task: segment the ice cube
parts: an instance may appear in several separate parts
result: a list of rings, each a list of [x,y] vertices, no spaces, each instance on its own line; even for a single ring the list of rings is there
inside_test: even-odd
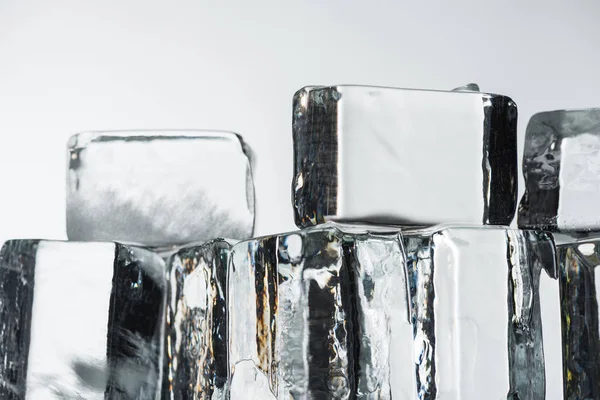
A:
[[[298,91],[293,100],[294,179],[292,186],[296,226],[305,227],[327,221],[366,222],[406,225],[427,225],[449,223],[477,225],[509,225],[514,217],[517,200],[517,158],[516,141],[517,107],[509,97],[470,91],[434,91],[358,86],[331,86],[327,87],[307,87]]]
[[[574,240],[570,243],[561,243],[558,247],[561,295],[562,326],[565,381],[564,386],[564,398],[568,400],[589,399],[600,399],[600,309],[598,305],[600,298],[600,239],[587,239],[582,241]]]
[[[418,389],[419,398],[458,399],[560,399],[561,386],[559,318],[558,311],[558,285],[553,241],[548,235],[540,232],[512,230],[503,228],[483,229],[450,228],[427,234],[406,232],[403,236],[408,260],[408,272],[412,300]]]
[[[143,249],[111,243],[87,243],[23,240],[5,242],[0,253],[0,357],[0,397],[4,399],[24,400],[73,399],[151,399],[159,395],[162,376],[164,321],[166,294],[166,286],[163,260],[153,253]]]
[[[69,144],[69,164],[67,210],[67,232],[70,240],[114,240],[160,247],[209,240],[217,237],[246,238],[252,236],[254,224],[254,194],[251,170],[250,150],[237,135],[225,132],[195,131],[133,131],[129,132],[96,132],[79,134],[72,137]]]
[[[560,399],[553,394],[562,392],[560,323],[554,240],[546,233],[498,228],[434,228],[423,230],[394,231],[379,227],[361,227],[327,223],[295,232],[243,241],[233,246],[229,274],[230,375],[233,381],[241,373],[240,381],[268,385],[275,398],[404,399]],[[259,379],[247,380],[249,362],[252,366]]]
[[[228,377],[226,300],[227,290],[227,269],[231,242],[221,239],[216,239],[203,244],[187,246],[178,250],[167,262],[168,274],[168,297],[165,383],[163,387],[164,398],[173,400],[204,399],[225,399]]]
[[[523,169],[526,185],[526,190],[519,207],[518,224],[524,228],[542,228],[555,231],[583,231],[598,230],[600,226],[600,209],[597,205],[600,200],[600,109],[583,109],[579,110],[561,110],[536,114],[530,120],[526,131]]]

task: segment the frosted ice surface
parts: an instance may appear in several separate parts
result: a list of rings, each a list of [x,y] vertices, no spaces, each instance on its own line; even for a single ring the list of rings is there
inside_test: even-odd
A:
[[[242,361],[236,364],[235,371],[232,377],[230,389],[230,399],[261,400],[276,400],[276,398],[270,390],[269,383],[266,377],[261,371],[257,369],[252,361],[248,360],[246,361]]]

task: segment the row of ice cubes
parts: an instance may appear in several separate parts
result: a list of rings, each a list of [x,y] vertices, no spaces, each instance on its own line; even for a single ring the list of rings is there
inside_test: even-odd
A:
[[[594,168],[600,149],[600,113],[594,110],[542,113],[533,117],[527,131],[524,164],[527,190],[519,208],[519,226],[526,230],[509,229],[517,205],[516,106],[509,97],[463,89],[451,92],[348,86],[304,88],[295,94],[293,119],[294,149],[293,207],[299,231],[253,238],[254,208],[251,150],[236,135],[223,132],[108,132],[77,135],[70,141],[67,216],[69,242],[25,240],[7,241],[0,252],[0,396],[7,399],[455,399],[600,399],[600,332],[596,270],[600,260],[600,210],[593,207],[595,196],[600,197],[600,179]]]
[[[179,249],[165,261],[149,250],[119,244],[12,240],[3,245],[0,271],[2,306],[3,395],[17,399],[80,398],[154,398],[162,390],[165,399],[225,398],[228,389],[232,399],[310,398],[437,399],[524,398],[543,399],[546,392],[562,392],[559,296],[554,244],[549,234],[492,227],[369,232],[363,228],[329,223],[319,227],[238,242],[218,240]],[[584,266],[587,259],[573,256],[568,261]],[[573,319],[581,316],[577,304],[571,304]],[[587,348],[586,343],[577,337],[578,348]]]

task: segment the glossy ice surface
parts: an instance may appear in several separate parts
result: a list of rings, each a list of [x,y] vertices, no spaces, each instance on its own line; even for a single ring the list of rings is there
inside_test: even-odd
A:
[[[525,228],[543,228],[556,231],[587,231],[600,229],[600,159],[600,109],[584,109],[580,110],[561,110],[536,114],[530,119],[526,132],[523,168],[526,185],[526,191],[520,203],[518,221],[519,226]]]
[[[236,134],[224,132],[196,131],[132,131],[128,132],[96,132],[79,134],[71,138],[69,146],[69,165],[67,207],[67,232],[70,240],[114,240],[160,247],[208,240],[218,237],[245,239],[252,235],[254,224],[254,196],[249,149]]]
[[[226,273],[231,245],[228,241],[218,239],[199,245],[187,246],[177,251],[167,262],[169,287],[168,295],[165,384],[162,391],[164,400],[225,399],[228,370],[226,305],[227,285]]]
[[[565,385],[565,399],[572,400],[600,398],[600,311],[598,304],[600,297],[600,239],[587,239],[583,241],[561,244],[558,248],[560,264],[560,277],[563,341]]]
[[[294,175],[292,186],[296,226],[305,227],[328,221],[385,223],[424,226],[443,223],[479,225],[509,225],[514,217],[517,200],[516,104],[508,97],[471,91],[469,87],[455,91],[432,91],[360,86],[332,86],[328,87],[306,87],[295,94],[293,104]]]
[[[85,243],[24,240],[7,241],[0,251],[0,364],[0,398],[9,400],[96,399],[156,399],[161,393],[164,321],[166,285],[163,260],[147,250],[110,243]]]
[[[233,249],[229,273],[229,303],[231,399],[299,398],[372,399],[561,399],[562,383],[559,302],[553,239],[544,233],[496,228],[439,228],[399,232],[326,224],[296,232],[239,242]]]

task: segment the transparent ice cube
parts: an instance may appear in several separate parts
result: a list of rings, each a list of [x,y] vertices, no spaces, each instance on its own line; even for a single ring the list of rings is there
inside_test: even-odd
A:
[[[196,131],[133,131],[129,132],[96,132],[80,134],[72,137],[69,144],[69,164],[67,206],[67,232],[70,240],[114,240],[160,247],[209,240],[218,237],[245,239],[252,235],[254,224],[254,194],[251,170],[250,150],[236,134],[224,132]]]
[[[518,223],[521,228],[542,228],[555,231],[591,231],[600,229],[600,209],[597,205],[600,200],[600,109],[583,109],[581,110],[561,110],[536,114],[530,119],[526,132],[523,168],[526,185],[526,190],[519,207]]]
[[[551,238],[539,232],[502,229],[477,229],[449,228],[426,236],[405,234],[409,279],[411,283],[419,398],[480,399],[557,399],[555,392],[560,393],[560,378],[560,368],[546,361],[546,357],[553,360],[560,360],[559,318],[557,314],[558,292],[554,246]]]
[[[586,239],[582,241],[574,240],[570,243],[563,243],[558,246],[560,277],[562,322],[564,365],[565,389],[565,399],[569,400],[588,399],[600,399],[600,309],[598,305],[600,298],[600,239]]]
[[[467,90],[449,91],[418,90],[378,87],[342,85],[323,87],[306,87],[296,92],[293,102],[294,178],[292,186],[296,226],[303,228],[328,221],[382,223],[424,226],[443,223],[480,225],[509,225],[515,215],[517,199],[517,153],[516,146],[517,106],[509,97]]]
[[[551,236],[540,232],[512,230],[503,228],[439,228],[398,232],[326,224],[296,232],[239,242],[233,249],[229,273],[230,374],[233,385],[238,379],[251,388],[254,383],[267,386],[277,399],[297,398],[376,399],[560,399],[562,377],[560,363],[560,323],[554,246]],[[243,398],[243,392],[232,390],[232,400]]]
[[[167,321],[166,330],[167,340],[165,381],[163,398],[173,400],[204,399],[225,399],[228,378],[226,299],[227,293],[227,271],[231,242],[221,239],[216,239],[203,244],[187,246],[178,250],[167,262],[169,287],[168,292]]]
[[[0,252],[0,360],[0,398],[22,400],[75,399],[153,399],[160,395],[162,368],[166,284],[162,259],[151,252],[138,248],[111,243],[83,243],[28,240],[13,240],[5,243]]]

